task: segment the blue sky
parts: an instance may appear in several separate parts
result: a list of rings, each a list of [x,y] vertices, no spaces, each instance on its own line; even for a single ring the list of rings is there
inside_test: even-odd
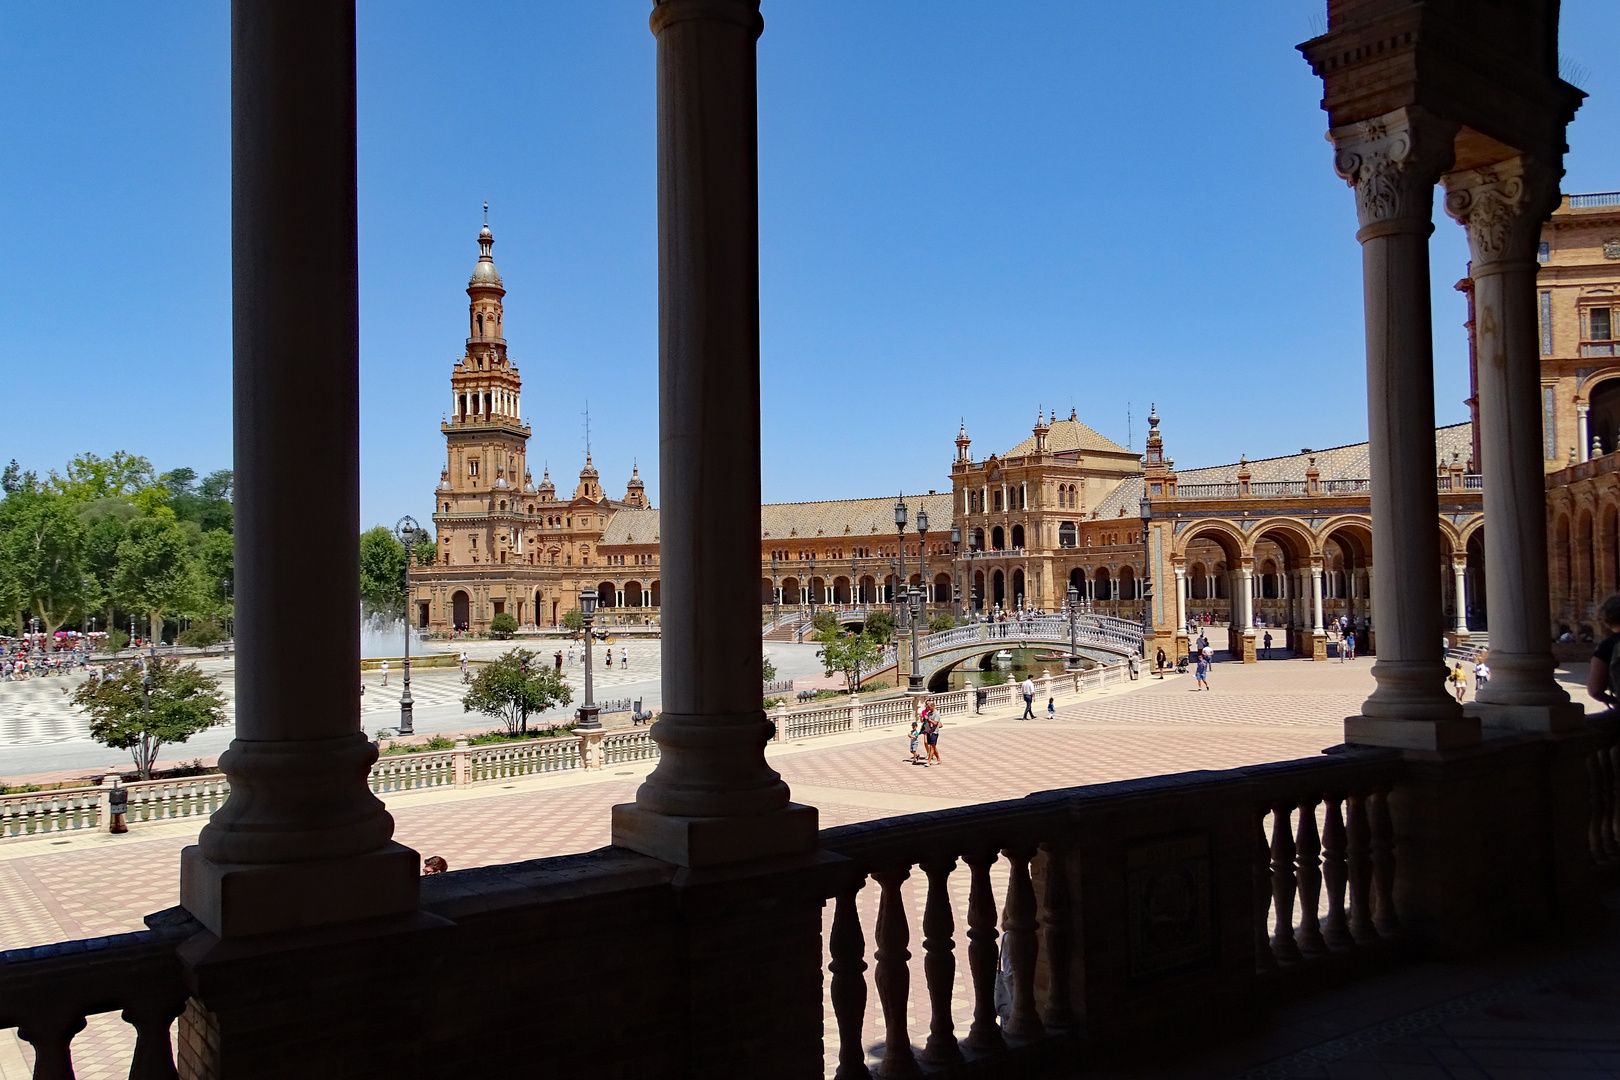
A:
[[[1320,27],[1321,0],[988,6],[963,0],[767,0],[760,64],[764,492],[770,502],[945,487],[958,420],[965,418],[978,455],[1017,443],[1042,407],[1077,411],[1105,435],[1140,446],[1149,403],[1157,402],[1169,451],[1184,468],[1365,438],[1361,297],[1352,198],[1332,172],[1318,83],[1293,47]],[[530,460],[570,484],[581,462],[587,401],[604,485],[617,494],[636,459],[657,502],[653,44],[644,0],[463,5],[361,0],[360,51],[363,526],[431,512],[451,361],[460,353],[481,203],[488,198],[507,295],[507,333],[534,428]],[[224,2],[66,5],[10,0],[0,21],[0,362],[7,388],[0,458],[44,471],[82,450],[143,452],[160,467],[224,468],[230,461],[228,14]],[[1620,75],[1603,50],[1620,23],[1613,0],[1564,0],[1563,53],[1584,68],[1589,99],[1571,129],[1566,192],[1620,189]],[[1462,298],[1451,289],[1467,261],[1462,231],[1441,216],[1433,246],[1438,421],[1464,420],[1467,383]]]

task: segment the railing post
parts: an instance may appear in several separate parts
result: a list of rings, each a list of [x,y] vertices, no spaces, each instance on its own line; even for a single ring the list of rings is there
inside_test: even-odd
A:
[[[962,1062],[962,1054],[955,1035],[951,1006],[955,975],[954,938],[955,923],[948,891],[948,879],[956,864],[956,858],[946,856],[923,862],[920,867],[927,876],[928,888],[923,919],[924,943],[924,970],[930,1002],[930,1031],[921,1059],[930,1064],[947,1066]]]
[[[1291,817],[1292,806],[1288,803],[1278,803],[1273,808],[1274,813],[1271,843],[1271,875],[1272,897],[1276,924],[1271,941],[1273,951],[1280,962],[1291,963],[1300,959],[1300,951],[1295,941],[1293,921],[1293,911],[1295,895],[1295,853]]]
[[[1343,795],[1331,793],[1325,798],[1325,819],[1322,833],[1323,853],[1323,876],[1328,898],[1328,913],[1323,929],[1324,943],[1332,949],[1340,949],[1352,946],[1354,941],[1349,929],[1345,908],[1345,892],[1348,877],[1346,859],[1346,834],[1342,811]]]
[[[35,1051],[34,1080],[73,1080],[75,1073],[72,1065],[71,1044],[74,1037],[87,1026],[85,1017],[72,1012],[62,1012],[54,1015],[41,1016],[18,1028],[18,1035],[33,1046]]]
[[[862,879],[852,887],[837,894],[833,924],[828,943],[829,959],[828,969],[832,976],[829,993],[839,1035],[838,1066],[834,1080],[869,1080],[871,1074],[866,1065],[862,1032],[867,1002],[865,944],[856,906],[856,893],[865,885]]]
[[[1267,925],[1272,902],[1270,847],[1265,830],[1265,822],[1270,810],[1262,806],[1254,813],[1255,859],[1253,865],[1254,941],[1256,969],[1262,974],[1277,968],[1277,960],[1270,945]]]
[[[996,857],[994,850],[987,852],[964,853],[963,859],[970,868],[970,888],[968,906],[969,967],[974,995],[974,1017],[964,1045],[981,1053],[992,1053],[1005,1048],[995,1002],[995,984],[999,954],[994,901],[988,872]]]
[[[1372,919],[1371,902],[1372,872],[1371,833],[1365,795],[1351,794],[1346,801],[1347,857],[1350,897],[1350,932],[1357,944],[1368,944],[1379,939]]]
[[[1318,800],[1310,797],[1301,800],[1298,807],[1299,819],[1296,848],[1297,880],[1300,915],[1300,923],[1296,940],[1299,951],[1306,956],[1322,955],[1328,951],[1319,923],[1319,907],[1323,877],[1320,858],[1321,844],[1318,834],[1315,810]]]
[[[458,739],[455,744],[452,754],[453,770],[453,786],[457,788],[470,786],[470,743],[465,739]]]
[[[919,1076],[921,1072],[910,1044],[907,1022],[910,982],[909,960],[911,955],[908,948],[910,935],[901,888],[902,883],[909,877],[909,867],[872,872],[871,877],[878,882],[881,889],[875,936],[875,980],[885,1020],[885,1040],[880,1072],[883,1077]]]
[[[1374,926],[1380,935],[1387,937],[1399,933],[1400,923],[1394,903],[1395,849],[1394,829],[1389,807],[1390,786],[1382,785],[1377,788],[1371,801],[1371,856],[1374,899],[1372,913]]]
[[[1040,1018],[1047,1030],[1055,1032],[1065,1032],[1073,1029],[1077,1023],[1070,986],[1073,912],[1068,884],[1068,849],[1056,843],[1041,844],[1042,890],[1039,909],[1042,951],[1047,970],[1046,1001]]]

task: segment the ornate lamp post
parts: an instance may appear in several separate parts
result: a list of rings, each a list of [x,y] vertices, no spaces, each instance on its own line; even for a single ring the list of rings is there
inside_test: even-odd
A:
[[[816,612],[814,593],[815,563],[815,556],[813,552],[809,555],[809,575],[807,579],[807,584],[810,612],[810,618],[813,625]]]
[[[780,590],[777,573],[777,558],[773,551],[770,559],[772,592],[773,630],[780,617]]]
[[[850,601],[852,607],[857,607],[863,602],[860,592],[858,573],[858,558],[852,555],[850,562]]]
[[[917,517],[916,529],[919,539],[919,575],[923,601],[922,614],[926,619],[929,587],[926,568],[926,538],[929,527],[928,517],[925,507],[920,507]]]
[[[1078,650],[1079,593],[1075,585],[1071,583],[1068,588],[1067,592],[1071,653],[1066,663],[1066,669],[1070,671],[1077,671],[1081,669],[1081,659]]]
[[[962,618],[959,564],[960,556],[961,530],[960,525],[954,522],[951,527],[950,538],[953,550],[952,569],[952,595],[951,599],[953,617]]]
[[[894,509],[894,518],[897,530],[898,544],[897,550],[898,566],[896,573],[896,591],[899,597],[904,598],[907,593],[907,583],[904,571],[904,535],[908,519],[908,509],[902,494]],[[903,620],[909,617],[909,604],[901,603],[901,616]]]
[[[898,627],[899,619],[897,608],[899,581],[899,571],[897,561],[891,558],[890,562],[892,585],[889,591],[889,604],[891,611],[891,619]]]
[[[404,649],[403,664],[403,688],[400,703],[400,721],[398,729],[401,736],[414,734],[414,704],[410,689],[411,675],[410,651],[412,598],[410,584],[410,570],[415,557],[414,552],[422,532],[417,522],[408,515],[400,518],[393,530],[405,549],[405,603],[403,625]]]
[[[595,731],[601,728],[598,718],[598,709],[593,700],[592,647],[592,630],[598,599],[594,586],[587,585],[579,597],[585,635],[584,654],[584,700],[578,712],[579,720],[577,729],[583,731]]]
[[[1149,542],[1149,532],[1152,515],[1151,500],[1144,494],[1138,506],[1142,522],[1142,540],[1144,553],[1143,572],[1141,583],[1141,590],[1143,602],[1142,622],[1143,630],[1143,655],[1145,659],[1147,643],[1153,632],[1151,616],[1151,601],[1153,593],[1151,553]]]
[[[919,625],[922,620],[923,593],[921,588],[909,588],[908,594],[910,617],[911,657],[908,692],[916,694],[924,693],[923,678],[921,671],[919,645]]]

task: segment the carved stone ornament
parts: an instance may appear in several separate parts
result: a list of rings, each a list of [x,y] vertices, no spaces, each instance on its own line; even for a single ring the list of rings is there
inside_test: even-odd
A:
[[[1620,260],[1620,238],[1615,238],[1604,241],[1602,246],[1604,258],[1612,260]]]
[[[1397,110],[1381,117],[1332,129],[1329,136],[1335,147],[1335,171],[1356,191],[1359,221],[1363,228],[1400,221],[1431,223],[1433,187],[1454,159],[1453,141],[1459,126],[1414,108]]]
[[[1521,156],[1488,167],[1449,174],[1443,178],[1447,190],[1445,212],[1466,227],[1476,274],[1480,268],[1505,261],[1534,261],[1542,223],[1559,202],[1558,185],[1562,172]]]

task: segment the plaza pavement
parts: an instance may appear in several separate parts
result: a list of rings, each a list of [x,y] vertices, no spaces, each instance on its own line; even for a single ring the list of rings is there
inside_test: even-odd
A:
[[[1347,663],[1276,660],[1252,665],[1216,664],[1210,692],[1197,692],[1190,674],[1106,688],[1063,705],[1052,720],[1018,721],[1019,708],[948,722],[940,739],[940,766],[912,766],[903,730],[890,729],[770,746],[768,758],[790,784],[796,800],[818,806],[823,827],[1023,795],[1034,791],[1199,769],[1219,769],[1313,755],[1340,741],[1343,718],[1355,712],[1373,686],[1370,658]],[[0,842],[0,949],[138,929],[143,915],[176,904],[180,849],[194,841],[199,822],[175,822],[143,828],[122,837],[97,834]],[[574,773],[517,779],[505,785],[391,796],[397,839],[420,852],[444,856],[453,870],[589,850],[609,843],[609,806],[630,800],[652,762],[595,774]],[[96,1018],[74,1044],[80,1079],[119,1075],[127,1065],[130,1030],[112,1015]],[[10,1080],[27,1055],[27,1047],[0,1033],[0,1080]],[[913,980],[913,1032],[926,1029],[927,1005],[921,978]],[[919,926],[924,891],[910,880],[904,894]],[[972,1003],[961,971],[956,1004],[965,1027]],[[881,1023],[874,1003],[867,1018],[868,1043],[881,1041]],[[875,914],[875,889],[861,893],[864,922]]]

